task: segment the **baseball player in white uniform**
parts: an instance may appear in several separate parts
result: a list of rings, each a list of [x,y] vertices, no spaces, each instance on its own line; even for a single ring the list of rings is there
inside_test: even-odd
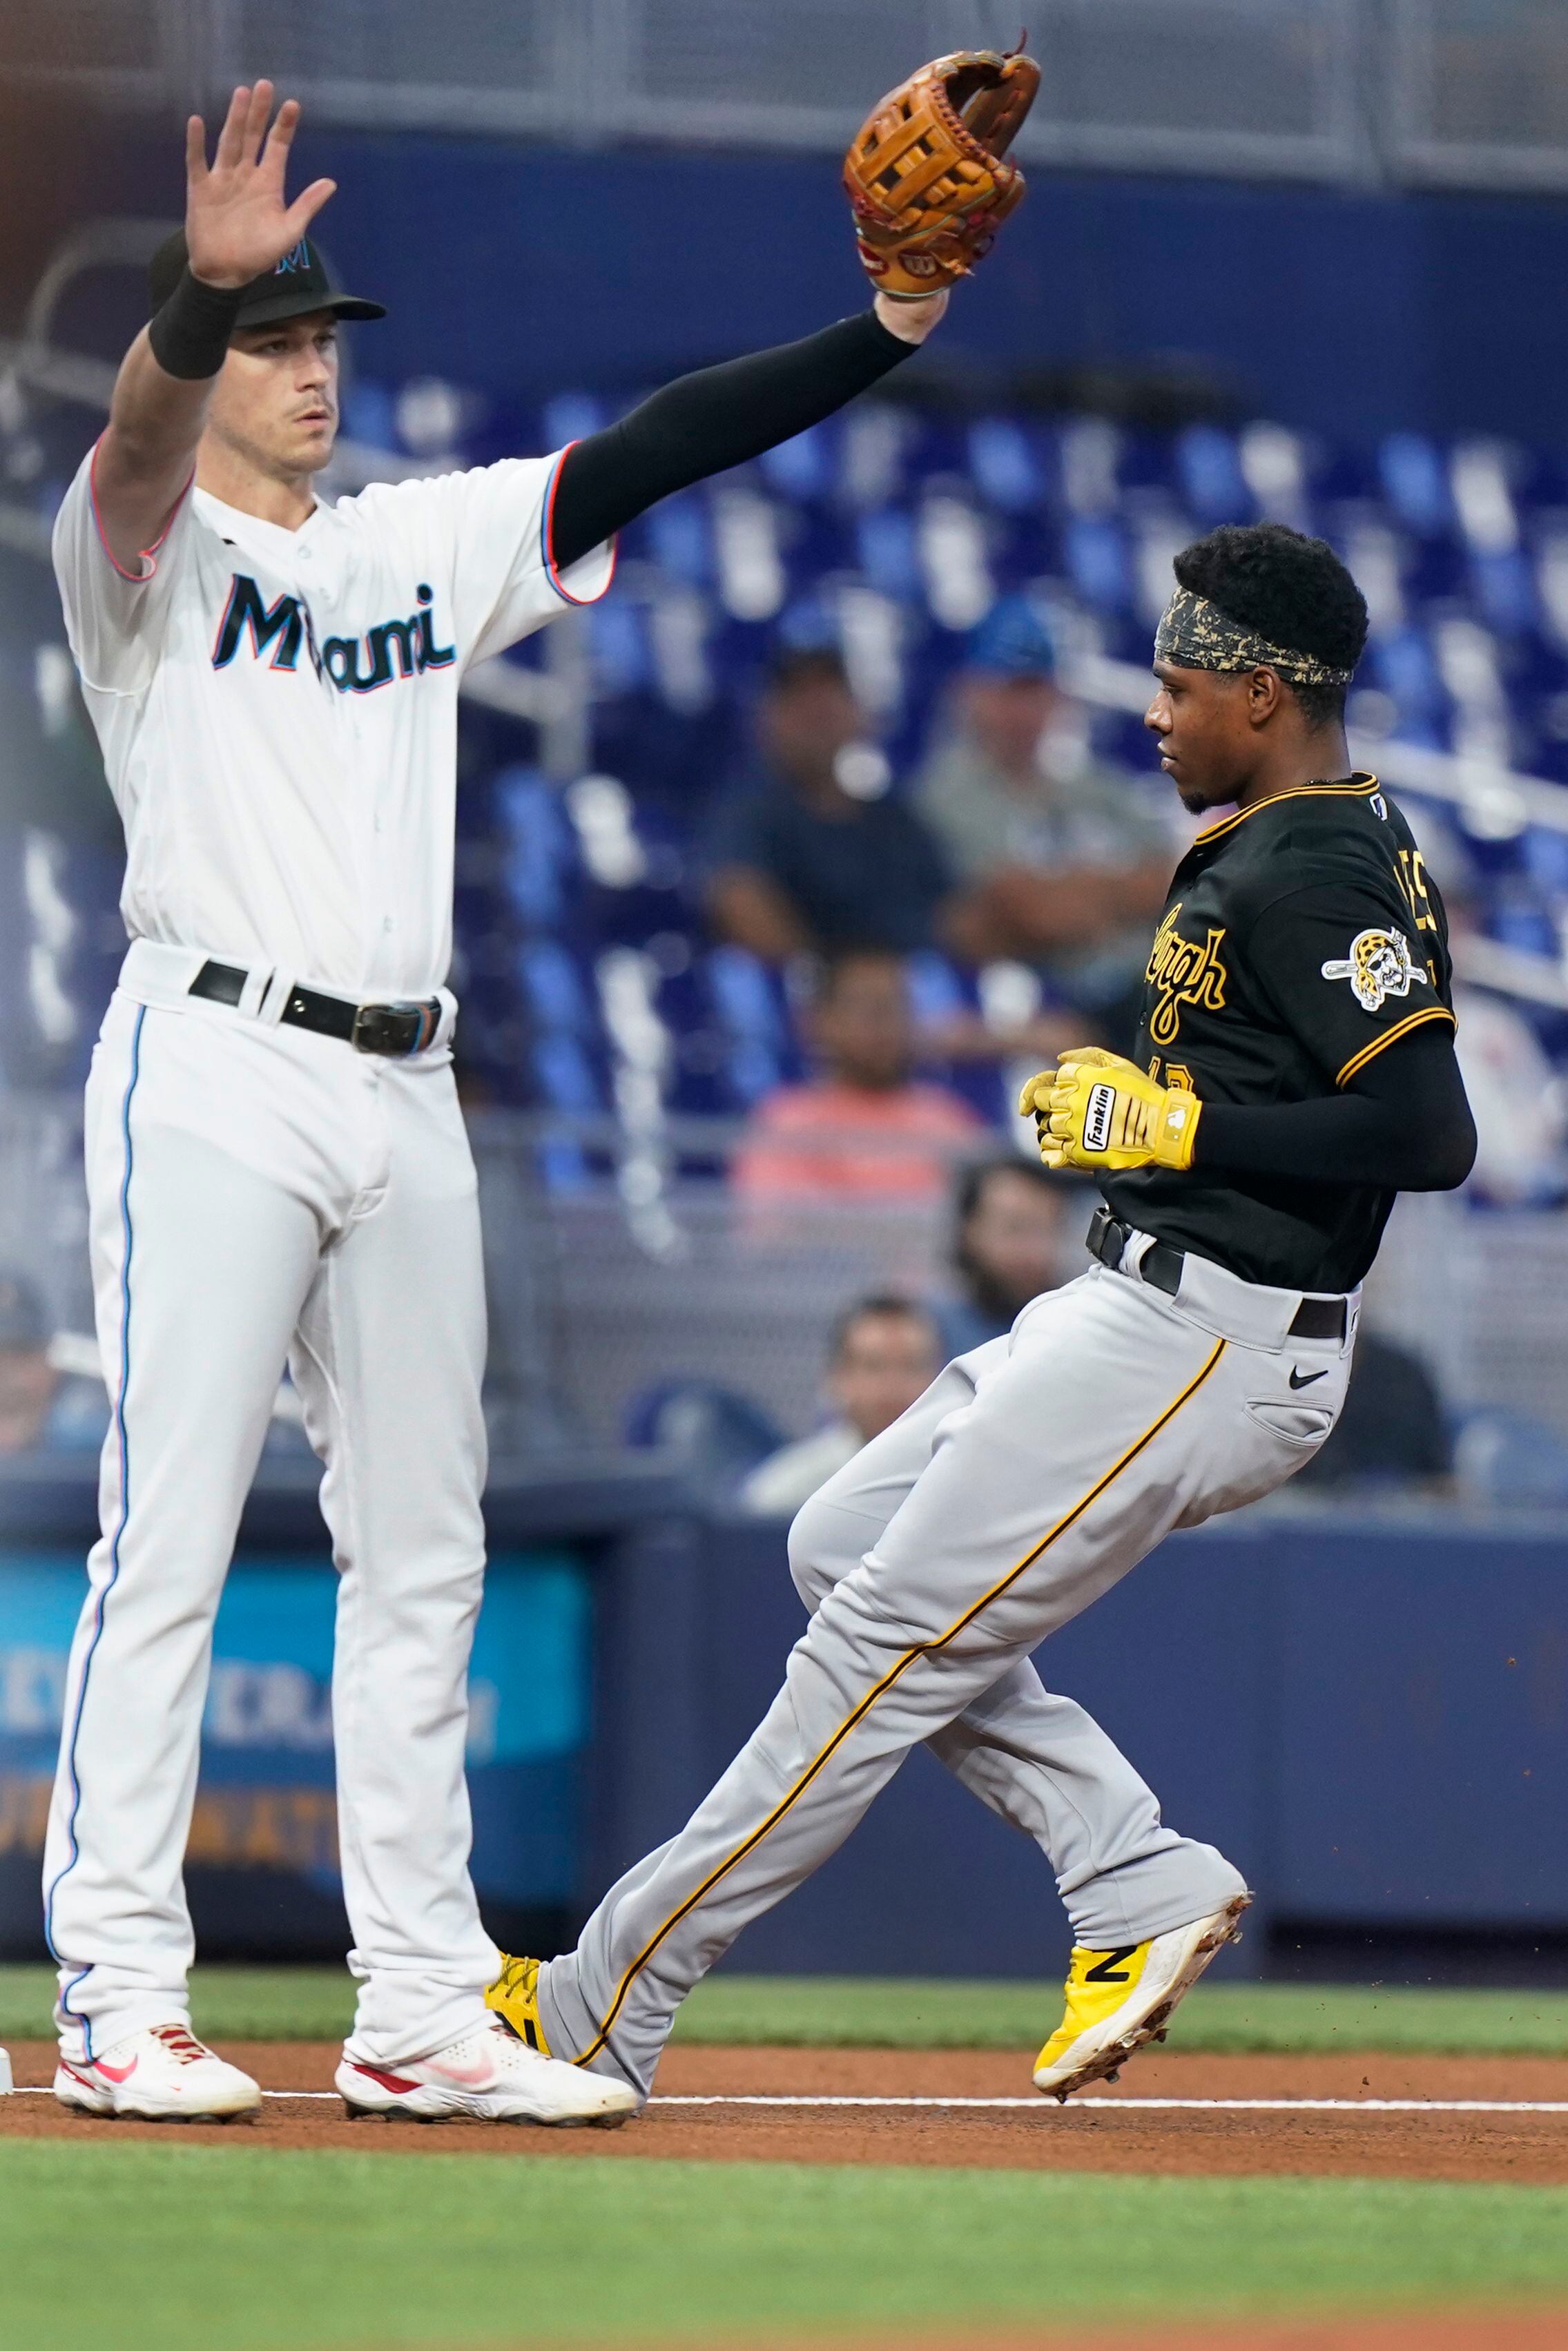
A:
[[[630,2086],[540,2055],[484,2005],[501,1958],[481,1925],[468,1874],[465,1669],[482,1583],[484,1301],[475,1176],[453,1082],[450,963],[457,691],[465,669],[610,585],[613,532],[653,499],[800,432],[908,356],[946,298],[868,312],[801,341],[685,379],[574,450],[320,501],[312,487],[337,429],[336,321],[381,316],[380,306],[334,290],[307,233],[332,183],[286,202],[283,172],[298,111],[264,83],[235,92],[210,166],[201,121],[189,125],[187,225],[153,262],[154,316],[122,364],[108,428],[62,503],[54,549],[72,648],[126,831],[128,956],[95,1052],[87,1094],[87,1166],[99,1336],[113,1408],[88,1594],[73,1648],[45,1871],[46,1928],[59,1968],[57,2097],[92,2114],[230,2116],[256,2109],[257,2085],[191,2035],[185,1981],[193,1947],[182,1880],[215,1609],[285,1360],[302,1395],[340,1578],[333,1696],[342,1876],[361,1998],[337,2080],[353,2111],[610,2125],[636,2106]]]

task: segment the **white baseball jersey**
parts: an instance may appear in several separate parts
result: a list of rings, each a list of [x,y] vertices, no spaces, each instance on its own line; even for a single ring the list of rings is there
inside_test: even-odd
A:
[[[614,547],[596,549],[562,579],[549,555],[549,523],[562,453],[368,490],[318,507],[298,531],[269,524],[195,489],[183,498],[161,542],[129,573],[110,556],[96,518],[90,456],[68,490],[54,532],[54,557],[71,643],[128,841],[122,910],[130,936],[201,950],[361,1000],[430,997],[445,977],[451,954],[457,689],[466,667],[528,634],[567,604],[594,601],[611,584]]]

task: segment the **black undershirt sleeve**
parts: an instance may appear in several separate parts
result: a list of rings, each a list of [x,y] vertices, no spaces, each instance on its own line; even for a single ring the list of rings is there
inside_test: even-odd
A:
[[[1449,1190],[1464,1181],[1474,1162],[1477,1138],[1449,1029],[1433,1022],[1416,1029],[1368,1061],[1341,1094],[1297,1103],[1255,1106],[1206,1102],[1197,1127],[1193,1165],[1202,1168],[1417,1191]]]
[[[572,445],[563,462],[555,498],[550,550],[557,569],[565,570],[654,503],[687,486],[747,461],[821,421],[912,355],[915,348],[888,332],[870,310],[801,340],[677,378],[609,428]]]

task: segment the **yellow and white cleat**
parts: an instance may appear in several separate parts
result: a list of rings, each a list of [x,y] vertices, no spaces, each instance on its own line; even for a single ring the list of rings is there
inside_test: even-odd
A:
[[[502,1973],[486,1991],[485,2006],[501,2017],[526,2046],[546,2056],[551,2054],[540,2023],[538,2002],[538,1959],[502,1953]]]
[[[1242,1894],[1215,1913],[1134,1947],[1108,1951],[1073,1949],[1062,2023],[1040,2051],[1032,2077],[1037,2089],[1061,2101],[1092,2082],[1114,2077],[1121,2064],[1152,2039],[1162,2038],[1173,2011],[1220,1949],[1239,1938],[1239,1920],[1251,1897]]]

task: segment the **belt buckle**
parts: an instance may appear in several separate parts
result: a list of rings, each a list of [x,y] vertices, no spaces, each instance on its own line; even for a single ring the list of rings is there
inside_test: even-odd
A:
[[[385,1057],[406,1058],[418,1050],[424,1040],[424,1025],[428,1016],[427,1008],[420,1004],[401,1002],[357,1006],[355,1010],[350,1041],[356,1051]]]

